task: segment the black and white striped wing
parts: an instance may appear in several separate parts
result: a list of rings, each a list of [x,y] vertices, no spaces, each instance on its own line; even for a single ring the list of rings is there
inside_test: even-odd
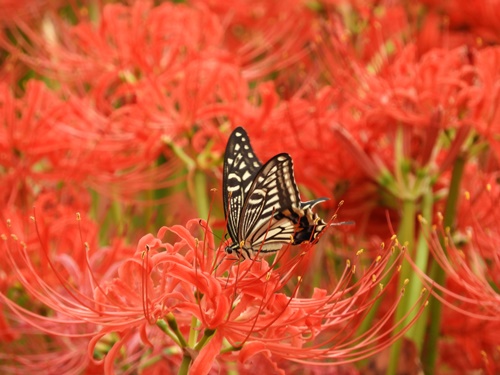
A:
[[[262,165],[255,155],[250,143],[248,135],[243,128],[239,127],[232,132],[227,144],[224,157],[223,178],[223,196],[224,212],[227,223],[228,232],[233,242],[238,241],[238,234],[239,224],[245,200],[248,193],[253,183],[254,177]]]
[[[295,182],[293,170],[293,161],[288,154],[283,153],[272,158],[261,168],[255,176],[251,187],[246,197],[239,223],[238,238],[245,241],[245,245],[255,251],[268,252],[278,250],[285,243],[291,243],[295,229],[295,223],[288,218],[278,214],[285,210],[290,210],[296,202],[300,202],[298,190]]]

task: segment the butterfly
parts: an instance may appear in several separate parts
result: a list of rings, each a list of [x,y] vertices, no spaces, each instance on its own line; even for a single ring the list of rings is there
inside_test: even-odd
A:
[[[251,146],[248,135],[242,127],[237,127],[230,136],[225,151],[223,173],[223,197],[224,211],[229,236],[232,240],[232,244],[225,249],[227,254],[234,254],[245,259],[252,258],[257,254],[263,255],[279,251],[284,244],[298,245],[307,241],[314,242],[327,225],[312,209],[317,204],[328,199],[321,198],[305,202],[301,202],[299,191],[295,181],[292,158],[286,153],[279,153],[264,164],[258,160]]]

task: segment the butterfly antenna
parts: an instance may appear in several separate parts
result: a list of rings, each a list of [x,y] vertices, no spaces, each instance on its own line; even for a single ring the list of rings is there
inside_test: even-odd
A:
[[[215,266],[213,269],[214,273],[216,272],[218,268],[222,263],[225,259],[226,254],[224,253],[221,259]],[[216,260],[217,262],[217,259]]]
[[[337,219],[337,215],[339,210],[342,206],[344,204],[344,200],[341,200],[338,204],[337,208],[335,212],[329,221],[328,226],[332,226],[349,225],[354,225],[355,223],[354,221],[350,221],[334,222]]]

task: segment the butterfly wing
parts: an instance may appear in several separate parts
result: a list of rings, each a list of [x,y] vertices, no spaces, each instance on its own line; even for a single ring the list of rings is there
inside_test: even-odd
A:
[[[296,202],[300,202],[298,190],[295,182],[293,170],[293,161],[288,154],[283,153],[272,158],[261,168],[255,176],[246,198],[240,218],[238,231],[239,239],[244,240],[246,248],[254,252],[271,252],[279,250],[283,244],[292,242],[293,235],[295,231],[295,223],[285,216],[279,214],[285,210],[290,210]]]
[[[250,143],[248,135],[243,128],[239,127],[232,132],[227,144],[224,157],[223,178],[223,196],[224,212],[227,223],[228,232],[233,242],[239,241],[238,234],[239,223],[241,216],[244,203],[253,181],[255,175],[262,165],[255,155]]]

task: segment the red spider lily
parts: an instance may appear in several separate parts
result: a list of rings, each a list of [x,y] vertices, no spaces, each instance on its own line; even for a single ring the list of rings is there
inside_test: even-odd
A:
[[[487,144],[495,126],[497,93],[495,85],[497,70],[494,64],[496,54],[492,51],[472,52],[466,49],[446,50],[433,50],[419,57],[413,47],[408,48],[396,54],[389,64],[375,74],[363,63],[355,60],[335,62],[328,69],[336,83],[340,83],[347,92],[346,98],[331,111],[318,109],[312,113],[319,114],[315,120],[318,129],[315,135],[308,127],[298,138],[306,145],[308,135],[321,140],[321,145],[325,147],[319,160],[326,166],[318,167],[318,171],[327,171],[329,166],[336,168],[338,164],[326,162],[335,141],[340,141],[340,160],[354,160],[358,171],[364,174],[364,182],[373,181],[365,190],[371,192],[375,189],[373,209],[382,205],[398,209],[402,219],[396,226],[403,240],[414,243],[416,236],[414,224],[417,211],[425,210],[427,216],[432,216],[432,210],[437,210],[441,202],[425,206],[420,201],[430,194],[433,200],[437,196],[431,192],[442,189],[457,190],[459,185],[451,180],[448,170],[465,157],[463,151],[475,130],[482,135],[476,139],[476,144]],[[427,256],[411,252],[413,259],[420,258],[420,269],[426,269]],[[335,61],[329,57],[342,55],[336,50],[332,53],[325,49],[325,62]],[[363,214],[373,219],[371,210],[363,210]],[[337,40],[333,47],[341,49],[342,45]],[[404,269],[403,278],[408,277],[409,269]],[[410,209],[401,208],[401,202],[408,205]],[[350,200],[348,194],[342,199]],[[341,97],[333,93],[332,98]],[[331,138],[325,128],[330,129]],[[444,138],[452,141],[443,143]],[[345,71],[351,72],[351,79]]]
[[[353,74],[363,80],[363,86],[355,89],[352,82],[346,82],[353,91],[362,92],[362,98],[347,97],[340,104],[340,108],[334,106],[335,100],[342,99],[334,89],[325,89],[313,101],[296,100],[278,105],[271,118],[256,132],[266,134],[265,128],[286,121],[294,125],[294,132],[273,129],[266,131],[280,134],[273,135],[292,149],[296,145],[297,160],[304,160],[307,167],[297,168],[311,173],[306,181],[321,181],[328,178],[331,188],[342,185],[342,181],[330,176],[349,176],[352,184],[363,182],[366,191],[381,195],[380,187],[386,191],[382,198],[388,207],[396,207],[396,202],[390,200],[390,195],[401,198],[406,194],[421,194],[429,189],[428,183],[420,184],[420,191],[396,191],[405,185],[399,170],[406,163],[411,172],[417,174],[438,163],[438,169],[432,168],[439,184],[449,184],[447,177],[443,174],[457,158],[473,127],[485,134],[479,114],[494,111],[495,103],[487,100],[485,108],[478,104],[478,93],[484,94],[486,98],[495,99],[494,91],[488,89],[489,85],[480,86],[473,78],[477,76],[475,66],[470,63],[470,56],[462,50],[448,51],[432,51],[416,62],[413,49],[406,49],[387,70],[376,77],[351,62]],[[442,147],[442,140],[446,128],[452,128],[454,137],[450,146]],[[365,183],[370,180],[379,186],[369,186]],[[356,120],[347,113],[356,113]],[[494,74],[494,69],[485,70]],[[344,197],[349,203],[349,196]]]
[[[16,98],[6,85],[0,88],[0,116],[5,119],[0,130],[0,164],[5,172],[0,183],[0,197],[6,205],[15,204],[19,207],[30,208],[33,201],[33,190],[51,188],[56,182],[65,182],[71,184],[85,183],[116,198],[122,184],[126,179],[126,199],[141,191],[170,186],[176,182],[168,179],[178,167],[179,163],[169,162],[153,168],[164,146],[158,135],[154,136],[147,134],[132,120],[125,120],[124,114],[111,119],[99,115],[85,102],[75,98],[66,103],[60,99],[40,82],[30,81],[22,98]]]
[[[60,101],[39,83],[30,82],[23,100],[17,99],[5,84],[0,87],[0,116],[4,119],[0,128],[0,162],[5,172],[0,183],[0,193],[3,204],[9,205],[14,203],[30,206],[31,189],[41,180],[52,181],[61,179],[61,172],[60,163],[64,160],[63,156],[71,145],[68,135],[53,126],[53,117],[60,111]]]
[[[500,321],[500,295],[498,291],[498,273],[500,269],[500,257],[498,251],[499,231],[498,222],[499,218],[495,208],[500,197],[500,190],[496,184],[487,183],[482,186],[477,184],[479,179],[477,171],[473,174],[476,178],[473,194],[466,192],[462,205],[463,218],[459,222],[460,226],[458,231],[452,236],[448,227],[444,229],[441,221],[436,224],[438,229],[429,233],[427,240],[435,258],[447,276],[447,286],[438,285],[434,290],[441,293],[436,295],[446,306],[464,315],[477,319],[496,321]],[[428,276],[419,271],[420,275],[428,282],[432,282]],[[453,236],[461,236],[462,241],[457,241]],[[461,242],[465,245],[456,245]],[[494,174],[490,180],[494,179]]]
[[[241,62],[243,76],[248,80],[262,79],[274,73],[279,76],[274,79],[289,88],[291,81],[300,85],[300,80],[295,79],[297,74],[303,74],[313,67],[308,57],[308,45],[313,41],[313,22],[315,14],[306,4],[300,1],[289,1],[285,3],[262,1],[253,1],[241,0],[230,4],[216,1],[193,1],[193,3],[202,6],[208,6],[211,11],[219,17],[225,28],[224,42],[229,51],[236,55]]]
[[[274,356],[304,361],[314,358],[337,357],[335,349],[309,349],[307,356],[302,346],[310,334],[314,338],[321,330],[328,331],[343,324],[345,318],[351,320],[359,315],[360,311],[348,313],[349,307],[354,301],[348,297],[345,302],[338,299],[352,288],[341,289],[347,280],[342,278],[336,292],[331,295],[316,292],[312,299],[289,298],[278,292],[291,277],[291,269],[281,276],[278,269],[273,269],[265,262],[244,262],[232,267],[232,262],[224,261],[214,270],[215,260],[211,252],[206,252],[203,243],[198,241],[184,228],[178,226],[170,228],[161,228],[157,238],[148,235],[140,242],[139,248],[145,247],[151,254],[156,249],[165,248],[167,252],[161,252],[151,256],[148,267],[151,271],[150,279],[165,281],[145,290],[147,294],[146,315],[152,323],[161,317],[165,317],[171,330],[170,335],[177,336],[180,346],[184,348],[184,358],[194,359],[191,372],[208,371],[220,351],[229,353],[242,347],[239,357],[240,362],[264,350],[272,352]],[[124,306],[137,306],[142,292],[124,289],[124,284],[118,280],[107,293],[108,300],[112,290],[119,286],[120,294],[113,294],[113,299],[120,295]],[[203,338],[191,349],[187,346],[188,340],[183,337],[191,324],[194,315],[201,325],[196,331],[204,332]],[[167,230],[174,231],[184,240],[175,246],[159,242]],[[338,345],[345,340],[346,345],[352,345],[357,341],[350,341],[351,330],[344,332],[344,327],[334,335]],[[128,264],[126,274],[139,276],[138,262]],[[179,246],[187,246],[188,251],[182,259]],[[222,337],[229,342],[230,348],[222,349]],[[209,344],[196,353],[206,339],[210,339]],[[342,318],[334,313],[343,309]],[[323,346],[330,342],[333,338],[322,342]],[[195,220],[187,227],[199,224]],[[213,245],[213,240],[208,236],[208,243]],[[367,283],[373,287],[373,280],[369,279]],[[366,344],[365,337],[359,345]],[[154,275],[161,270],[160,275]],[[343,359],[348,362],[352,359]]]
[[[47,11],[47,7],[56,8],[58,1],[27,1],[19,2],[12,0],[2,0],[0,3],[0,7],[2,11],[0,15],[0,22],[4,25],[13,25],[18,20],[22,19],[26,21],[31,21],[39,19],[41,14]]]
[[[474,256],[479,256],[487,261],[488,267],[482,270],[488,272],[487,276],[493,280],[496,284],[500,283],[498,252],[500,237],[498,222],[499,216],[496,209],[500,198],[500,192],[497,184],[499,173],[496,163],[489,163],[485,157],[485,165],[472,164],[466,169],[463,185],[463,193],[459,202],[459,211],[464,214],[458,217],[456,226],[458,231],[457,236],[459,247],[465,257]],[[473,265],[472,259],[468,259]]]
[[[441,326],[442,335],[446,338],[440,345],[442,352],[441,361],[458,370],[473,370],[482,369],[488,374],[497,373],[500,354],[498,348],[500,329],[500,295],[498,291],[499,282],[500,260],[498,252],[498,215],[495,209],[499,196],[499,190],[495,180],[496,174],[487,175],[486,183],[478,169],[474,168],[466,176],[465,185],[472,189],[466,192],[460,206],[461,216],[455,231],[451,232],[450,228],[443,229],[442,221],[436,224],[437,228],[427,233],[427,241],[434,257],[446,277],[446,285],[434,284],[430,276],[415,268],[425,282],[433,285],[433,294],[443,305],[443,322]],[[458,360],[453,357],[459,350],[467,354]],[[429,231],[425,222],[424,225],[425,231]]]
[[[3,40],[3,44],[15,58],[25,62],[38,72],[55,80],[62,85],[61,96],[68,97],[64,112],[63,130],[78,144],[72,146],[75,171],[72,176],[86,178],[85,183],[106,196],[131,202],[141,192],[179,186],[186,178],[183,168],[187,169],[189,194],[194,198],[196,172],[210,170],[214,166],[217,155],[211,152],[212,138],[219,137],[218,127],[223,120],[241,121],[240,109],[247,105],[248,83],[243,77],[238,57],[225,49],[222,42],[222,27],[215,17],[203,7],[199,8],[167,3],[155,7],[149,2],[136,2],[130,6],[112,4],[104,6],[97,26],[83,16],[76,25],[67,25],[63,19],[56,18],[50,23],[56,34],[55,39],[39,33],[20,22],[18,26],[22,33],[14,34],[19,45],[13,46],[9,40]],[[166,197],[165,202],[172,203],[176,198]],[[206,210],[199,210],[199,216],[206,216]],[[180,163],[179,159],[186,161],[186,167]]]
[[[90,87],[90,92],[84,93],[93,97],[100,112],[109,115],[115,108],[133,104],[139,107],[138,116],[154,131],[161,129],[162,135],[174,140],[185,135],[195,123],[202,125],[210,119],[224,117],[240,122],[239,109],[246,102],[248,81],[281,70],[307,56],[305,46],[312,37],[310,31],[311,18],[305,15],[303,6],[292,7],[288,4],[277,9],[266,3],[261,25],[253,25],[252,38],[245,38],[240,48],[226,47],[223,38],[223,26],[228,20],[219,20],[202,5],[195,7],[166,3],[154,8],[149,2],[135,2],[133,6],[107,5],[102,9],[102,17],[97,28],[89,21],[83,19],[75,26],[68,26],[56,20],[53,24],[57,38],[44,38],[21,23],[18,25],[24,34],[17,35],[18,41],[29,53],[24,53],[6,40],[3,44],[13,55],[25,61],[37,71],[68,84],[72,90],[82,94],[82,87]],[[23,43],[23,38],[29,38],[30,44]],[[291,72],[287,77],[297,75]],[[233,21],[239,22],[237,15]],[[279,17],[280,22],[276,22],[275,17]]]
[[[500,76],[500,69],[497,68],[500,61],[500,47],[491,47],[479,51],[473,55],[473,59],[476,75],[475,79],[480,83],[473,88],[469,102],[469,107],[471,107],[471,111],[474,115],[473,119],[474,128],[485,138],[498,159],[500,156],[500,144],[498,138],[500,113],[498,109],[500,102],[500,87],[498,83]]]
[[[12,274],[16,275],[29,296],[54,312],[47,317],[39,311],[29,311],[2,293],[1,297],[8,310],[7,320],[14,333],[21,333],[13,322],[32,326],[47,334],[64,337],[72,341],[90,340],[89,354],[107,353],[103,365],[106,373],[113,373],[113,367],[130,366],[134,368],[156,362],[168,353],[169,365],[196,373],[204,373],[235,360],[242,364],[258,353],[270,353],[274,359],[287,359],[303,363],[312,363],[330,359],[337,363],[349,363],[366,357],[382,349],[395,340],[389,335],[396,328],[401,336],[406,328],[387,323],[400,298],[399,297],[377,323],[362,335],[356,336],[355,331],[375,299],[382,296],[385,286],[373,298],[372,293],[397,263],[390,261],[391,251],[385,251],[374,263],[365,265],[360,276],[355,264],[349,263],[332,292],[318,289],[309,297],[301,297],[301,278],[295,281],[294,270],[303,258],[300,254],[285,263],[271,266],[265,261],[247,261],[239,263],[226,259],[221,262],[215,258],[213,238],[209,231],[203,234],[203,240],[197,239],[184,227],[161,228],[157,237],[148,234],[140,241],[135,255],[111,266],[115,272],[100,275],[94,270],[98,263],[106,264],[111,252],[100,253],[96,259],[87,258],[88,269],[71,268],[71,256],[50,258],[43,238],[42,248],[53,272],[50,283],[40,277],[30,261],[29,248],[13,235],[5,234],[3,244]],[[171,244],[160,239],[170,232],[181,239]],[[207,224],[194,220],[188,223],[187,228],[195,228]],[[290,297],[283,292],[291,287]],[[306,245],[302,251],[308,252],[312,249]],[[12,363],[18,361],[17,357],[9,357]]]
[[[159,7],[152,7],[151,2],[136,2],[131,6],[109,4],[95,11],[102,11],[101,19],[97,27],[93,26],[90,21],[84,17],[85,11],[79,13],[79,23],[75,26],[66,25],[63,18],[55,18],[52,25],[56,32],[56,39],[43,38],[21,23],[18,25],[37,49],[27,49],[31,56],[10,47],[13,53],[25,58],[39,70],[46,69],[46,73],[65,82],[73,82],[79,90],[79,85],[87,83],[106,94],[112,94],[114,90],[125,92],[120,86],[125,88],[142,79],[168,72],[178,73],[185,61],[189,61],[189,57],[196,53],[201,45],[210,47],[217,43],[221,35],[219,27],[209,13],[205,15],[201,12],[185,6],[166,3]],[[57,58],[57,63],[50,61],[44,53]],[[163,22],[168,15],[171,22]],[[200,28],[208,32],[202,34]]]
[[[426,38],[425,48],[442,47],[454,48],[465,44],[471,46],[498,44],[499,41],[498,36],[499,28],[497,20],[500,15],[500,7],[497,1],[491,0],[481,0],[473,3],[465,1],[459,1],[443,2],[431,0],[424,0],[423,2],[427,7],[427,12],[426,16],[423,20],[424,28],[433,28],[433,38]],[[432,26],[427,24],[428,20],[431,20]]]
[[[150,130],[173,139],[191,128],[192,124],[216,113],[222,114],[217,104],[222,100],[241,100],[243,94],[232,88],[240,88],[242,84],[235,84],[241,79],[233,57],[219,47],[221,36],[221,27],[213,15],[205,10],[167,3],[154,8],[150,2],[136,2],[131,6],[109,4],[102,8],[102,18],[96,28],[91,21],[83,19],[74,27],[60,23],[54,24],[59,39],[52,41],[42,38],[29,28],[19,25],[23,32],[38,49],[29,50],[30,54],[23,54],[20,50],[5,43],[13,55],[25,60],[35,69],[62,82],[66,82],[73,92],[82,93],[82,87],[89,86],[91,91],[84,94],[93,97],[98,111],[106,116],[127,105],[137,106],[137,120],[147,124]],[[231,112],[230,108],[222,113]]]
[[[500,334],[500,323],[497,321],[488,321],[466,317],[462,314],[445,307],[443,313],[446,324],[443,325],[441,333],[444,339],[440,344],[439,350],[443,353],[440,357],[440,367],[444,368],[447,367],[458,373],[481,371],[486,374],[490,375],[497,374],[500,369],[500,355],[498,335]]]
[[[58,118],[57,126],[70,135],[72,141],[80,145],[80,149],[72,148],[71,160],[66,161],[76,171],[66,179],[81,176],[86,185],[93,188],[102,194],[127,201],[137,199],[137,194],[145,191],[170,187],[178,183],[180,179],[172,179],[173,175],[181,168],[182,164],[177,160],[170,160],[160,163],[159,159],[164,155],[170,155],[161,137],[161,130],[153,131],[144,127],[139,108],[133,106],[129,106],[116,111],[108,117],[97,111],[88,100],[73,97],[64,105],[64,124],[62,118]]]
[[[20,375],[24,373],[34,373],[39,372],[47,374],[56,374],[60,373],[69,374],[91,374],[102,373],[102,368],[91,363],[86,354],[86,350],[87,340],[77,339],[50,335],[50,340],[47,340],[47,335],[43,335],[39,333],[35,333],[31,326],[21,324],[15,328],[22,338],[17,342],[7,344],[2,342],[1,346],[0,358],[0,369],[3,373]]]
[[[469,252],[467,256],[461,251],[457,249],[451,237],[443,231],[440,235],[445,237],[446,241],[446,254],[440,243],[440,237],[437,232],[433,233],[429,239],[429,243],[435,259],[443,269],[448,279],[448,287],[437,285],[435,288],[437,298],[443,303],[453,309],[473,318],[487,320],[500,320],[500,297],[497,291],[489,284],[487,279],[488,271],[482,270],[485,266],[483,259],[473,252]],[[498,254],[494,254],[493,268],[498,269],[499,264]],[[431,279],[421,271],[417,271],[428,283],[432,283]],[[436,292],[444,293],[445,297],[442,296]]]
[[[356,56],[360,57],[366,62],[374,65],[383,64],[385,59],[409,40],[416,40],[421,54],[436,48],[454,49],[465,45],[474,48],[486,45],[498,44],[498,25],[496,21],[499,15],[500,8],[495,0],[481,0],[473,4],[466,1],[451,1],[446,2],[430,0],[408,3],[388,1],[326,1],[334,6],[325,7],[330,22],[333,18],[341,19],[343,26],[346,30],[347,44]],[[344,10],[347,6],[349,11]]]
[[[370,66],[378,68],[388,62],[394,52],[399,50],[405,45],[405,41],[417,31],[411,21],[421,9],[417,3],[407,4],[403,6],[397,2],[380,2],[350,1],[335,7],[327,8],[326,22],[321,24],[320,33],[327,37],[335,37],[331,34],[338,33],[346,56],[351,56],[355,59]],[[346,13],[342,7],[346,5],[350,7],[350,11]],[[338,56],[343,60],[343,56]]]
[[[92,296],[95,279],[113,274],[124,256],[131,251],[118,241],[106,248],[100,248],[98,253],[93,245],[95,233],[90,227],[90,222],[83,221],[84,230],[80,229],[72,211],[73,224],[71,224],[62,206],[54,207],[43,203],[41,198],[39,207],[42,219],[36,223],[35,232],[27,228],[18,231],[27,234],[23,240],[13,233],[13,228],[22,227],[23,222],[12,212],[6,231],[2,230],[2,248],[7,250],[1,269],[2,279],[0,297],[3,308],[2,325],[7,329],[2,329],[3,335],[10,335],[9,340],[3,340],[0,370],[11,373],[43,371],[49,373],[88,373],[103,372],[99,365],[94,365],[86,352],[89,340],[97,331],[96,325],[88,320],[86,316],[92,316]],[[89,240],[85,245],[82,238]]]
[[[478,126],[475,107],[470,107],[482,86],[474,83],[475,69],[470,63],[470,57],[465,50],[444,51],[434,50],[418,60],[414,48],[409,47],[398,55],[391,67],[375,76],[358,62],[350,61],[347,73],[352,76],[347,80],[341,77],[337,83],[342,85],[343,95],[336,88],[326,87],[310,100],[294,98],[288,101],[280,101],[277,95],[270,90],[269,85],[262,87],[260,100],[263,104],[259,111],[249,112],[249,131],[261,135],[261,143],[264,144],[270,135],[287,148],[297,161],[299,173],[304,173],[307,181],[320,181],[327,176],[334,176],[329,182],[335,182],[335,176],[353,177],[368,177],[374,180],[383,178],[383,174],[396,168],[394,164],[398,159],[394,154],[394,145],[399,127],[404,132],[402,140],[405,154],[400,156],[418,161],[421,166],[431,163],[431,157],[439,158],[442,171],[449,167],[467,136],[468,127]],[[454,145],[449,152],[433,155],[442,128],[460,128]],[[337,78],[346,73],[346,67],[339,63],[329,67]],[[268,149],[257,141],[255,148]],[[284,123],[290,124],[294,131],[280,125]],[[307,167],[300,168],[302,160]],[[493,104],[488,103],[488,108],[492,108]]]
[[[125,137],[132,129],[135,134],[155,140],[151,154],[161,146],[165,147],[163,140],[174,141],[180,146],[191,133],[193,123],[213,127],[214,118],[234,115],[247,97],[247,83],[243,81],[237,60],[221,47],[221,26],[213,15],[202,9],[166,3],[154,8],[150,2],[136,2],[131,6],[109,4],[104,7],[98,27],[94,26],[91,21],[83,19],[75,26],[66,25],[62,20],[56,19],[53,24],[58,38],[51,40],[20,23],[18,26],[24,33],[16,36],[19,44],[23,45],[27,53],[4,39],[3,46],[15,56],[45,75],[57,80],[74,95],[85,96],[84,113],[89,110],[97,112],[94,116],[103,116],[110,126],[129,125]],[[135,124],[140,124],[134,130],[129,127]],[[93,105],[89,105],[88,98],[93,100]],[[30,43],[23,42],[24,38],[28,38]]]

